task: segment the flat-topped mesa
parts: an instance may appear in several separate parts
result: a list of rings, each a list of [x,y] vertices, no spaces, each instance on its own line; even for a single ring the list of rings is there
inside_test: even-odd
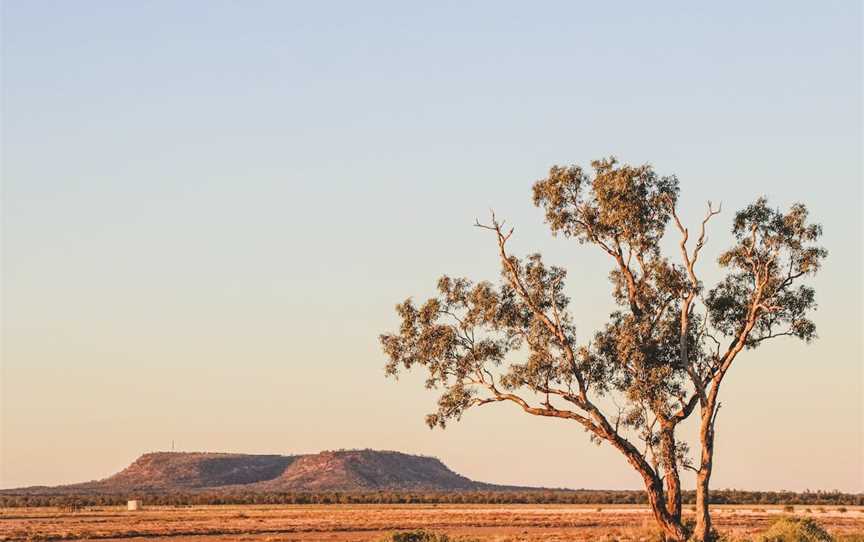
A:
[[[360,450],[328,451],[313,455],[302,456],[288,466],[278,478],[256,484],[254,489],[265,491],[328,491],[403,490],[468,491],[494,488],[494,486],[473,481],[452,471],[436,458],[413,455],[390,451]]]
[[[393,451],[367,450],[326,451],[315,454],[289,456],[200,452],[157,452],[144,454],[123,470],[103,480],[55,487],[38,487],[3,491],[8,493],[29,494],[76,493],[101,494],[164,493],[197,491],[244,493],[340,491],[344,492],[387,491],[499,491],[532,489],[523,487],[501,486],[473,481],[452,471],[437,458],[407,454]]]

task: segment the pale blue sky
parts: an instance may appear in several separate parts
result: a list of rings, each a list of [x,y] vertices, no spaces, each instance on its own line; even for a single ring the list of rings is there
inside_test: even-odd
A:
[[[683,218],[695,223],[707,199],[725,202],[706,249],[714,256],[727,243],[731,213],[762,193],[781,206],[802,199],[823,224],[830,257],[818,281],[820,341],[809,347],[788,341],[745,355],[730,375],[720,426],[715,487],[864,490],[862,443],[862,176],[862,3],[763,2],[716,5],[462,2],[419,7],[402,2],[60,2],[5,0],[2,4],[3,343],[0,430],[0,487],[77,481],[105,476],[145,451],[168,448],[173,438],[181,449],[287,453],[344,447],[388,448],[436,455],[467,476],[494,482],[583,487],[638,487],[640,482],[613,450],[593,447],[578,428],[523,416],[503,406],[473,413],[445,432],[426,430],[421,418],[434,404],[417,379],[385,381],[377,334],[396,325],[392,305],[410,295],[427,296],[442,272],[494,279],[497,265],[491,239],[469,226],[491,206],[517,226],[514,250],[542,252],[568,269],[577,323],[587,338],[609,312],[607,261],[587,248],[551,238],[530,201],[530,184],[555,163],[581,163],[610,154],[681,177]],[[708,259],[702,268],[707,279],[718,277]]]

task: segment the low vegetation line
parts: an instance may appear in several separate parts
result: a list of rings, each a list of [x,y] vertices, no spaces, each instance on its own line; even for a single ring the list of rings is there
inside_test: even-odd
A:
[[[648,504],[645,491],[563,490],[530,492],[346,492],[246,493],[198,492],[178,493],[160,493],[136,492],[112,494],[0,494],[0,508],[33,507],[59,507],[74,510],[85,507],[125,505],[127,500],[133,498],[144,500],[149,506],[252,505],[409,504],[576,504],[621,505]],[[836,492],[772,492],[725,490],[712,492],[710,504],[745,505],[864,506],[864,495]],[[681,497],[684,504],[695,503],[695,492],[683,491]]]

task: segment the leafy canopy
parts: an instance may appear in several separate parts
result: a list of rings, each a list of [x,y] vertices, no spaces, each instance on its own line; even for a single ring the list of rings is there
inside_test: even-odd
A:
[[[734,245],[722,254],[718,263],[728,274],[707,293],[694,268],[704,245],[706,223],[720,211],[710,204],[694,246],[676,211],[680,183],[675,176],[660,176],[649,166],[621,165],[612,158],[593,162],[591,173],[577,166],[556,166],[533,186],[533,203],[542,209],[551,232],[600,249],[610,257],[611,295],[618,308],[585,345],[577,341],[565,285],[566,269],[545,263],[538,253],[520,259],[506,249],[513,232],[493,215],[490,224],[475,224],[495,234],[502,273],[497,283],[444,276],[438,280],[438,294],[418,305],[409,298],[395,307],[402,323],[397,332],[381,334],[388,376],[419,365],[427,371],[427,387],[441,390],[436,411],[426,417],[428,425],[444,427],[472,407],[498,402],[513,402],[530,414],[571,419],[582,425],[595,440],[611,442],[649,482],[686,464],[686,446],[674,440],[674,428],[700,404],[713,403],[712,383],[719,383],[738,351],[777,336],[793,336],[809,342],[815,335],[815,326],[808,314],[816,307],[813,289],[796,281],[817,271],[827,252],[817,244],[822,228],[808,222],[805,205],[797,204],[785,213],[771,208],[763,197],[735,215],[732,232]],[[677,262],[661,254],[661,242],[672,222],[681,236]],[[616,410],[605,412],[598,398],[613,398]]]

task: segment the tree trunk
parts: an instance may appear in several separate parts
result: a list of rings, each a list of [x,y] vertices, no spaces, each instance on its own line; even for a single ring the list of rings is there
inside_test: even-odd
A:
[[[696,524],[693,536],[695,540],[706,542],[711,541],[712,526],[709,507],[710,502],[709,487],[713,466],[714,427],[716,407],[712,404],[703,411],[700,430],[701,454],[700,468],[697,475],[696,486]]]
[[[649,466],[644,457],[632,444],[618,436],[618,435],[601,415],[595,413],[596,417],[602,428],[602,436],[610,441],[613,446],[622,452],[626,459],[642,477],[653,515],[658,525],[662,530],[666,539],[672,542],[685,542],[687,538],[687,533],[683,527],[679,517],[675,517],[669,513],[664,495],[663,482],[654,470]]]
[[[675,518],[668,513],[663,493],[662,484],[658,478],[654,480],[646,480],[646,490],[655,520],[661,528],[667,540],[671,542],[685,542],[687,539],[687,534],[680,521],[680,518]]]
[[[661,445],[661,455],[664,473],[664,477],[666,486],[665,491],[667,512],[673,520],[680,523],[681,519],[681,507],[682,509],[680,478],[679,476],[676,453],[676,443],[674,433],[674,426],[665,424],[661,431],[660,441]]]
[[[710,469],[706,472],[700,472],[697,477],[696,488],[696,524],[693,535],[694,540],[705,542],[710,542],[712,526],[709,508],[709,491]]]

